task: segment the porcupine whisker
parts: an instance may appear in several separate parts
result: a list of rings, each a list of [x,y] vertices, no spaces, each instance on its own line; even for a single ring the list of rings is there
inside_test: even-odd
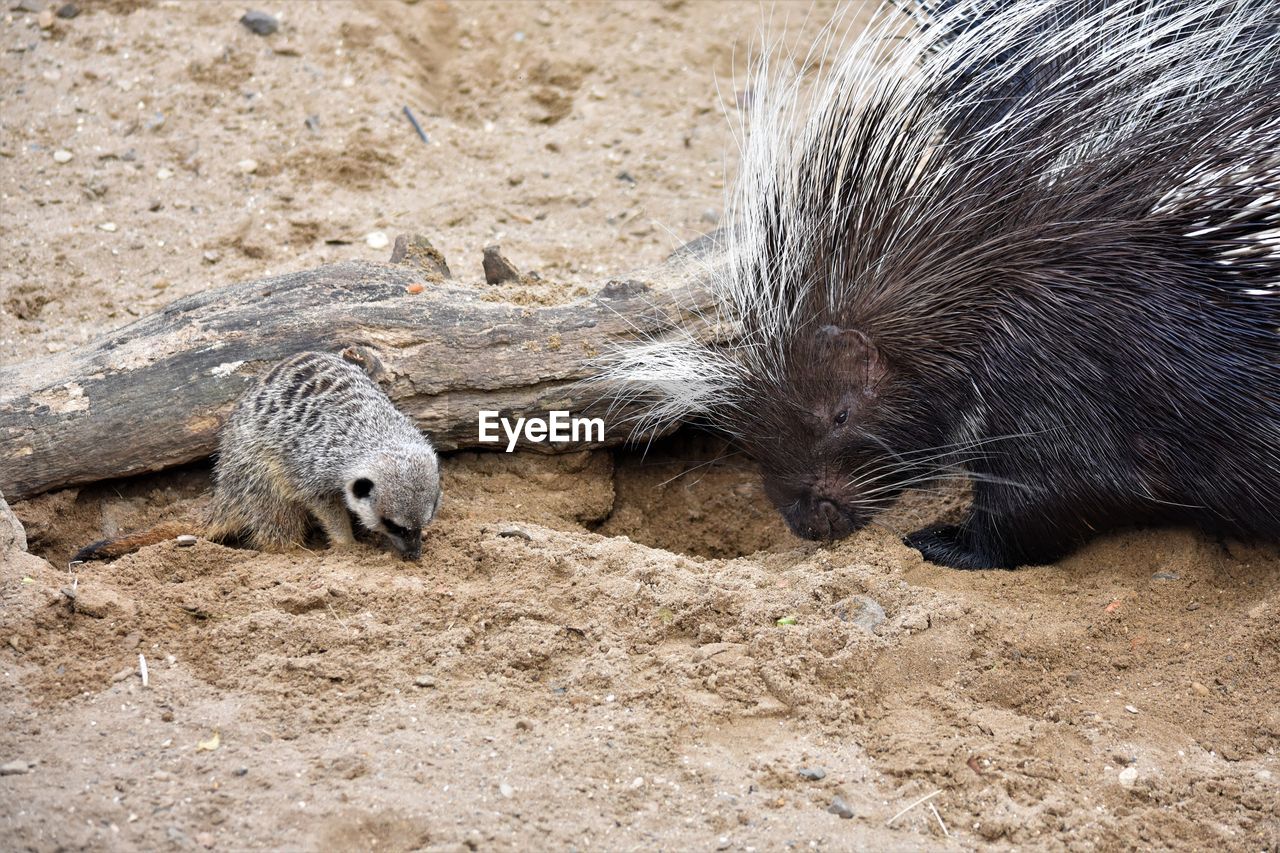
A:
[[[712,466],[721,461],[735,455],[739,452],[735,451],[720,455],[710,460],[705,461],[691,467],[686,468],[675,475],[659,484],[659,487],[664,486],[689,474],[707,467]]]
[[[890,464],[881,467],[899,471],[963,453],[970,449],[1003,440],[1032,437],[1043,433],[1022,433],[1005,435],[972,442],[959,442],[949,445],[943,445],[905,454],[891,452],[891,458],[899,463],[899,467],[894,467]],[[979,459],[989,458],[990,453],[955,460],[952,464],[958,466]],[[923,455],[939,450],[944,451],[931,455]],[[971,477],[976,478],[973,472],[965,471]],[[856,481],[856,477],[847,485],[853,485]]]

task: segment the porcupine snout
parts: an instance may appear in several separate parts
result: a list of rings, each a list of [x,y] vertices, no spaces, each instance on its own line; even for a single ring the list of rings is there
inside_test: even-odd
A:
[[[817,481],[806,486],[792,489],[779,488],[775,483],[773,488],[766,482],[766,492],[782,513],[792,532],[805,539],[821,541],[833,541],[846,537],[867,523],[839,496],[839,490],[832,484]]]

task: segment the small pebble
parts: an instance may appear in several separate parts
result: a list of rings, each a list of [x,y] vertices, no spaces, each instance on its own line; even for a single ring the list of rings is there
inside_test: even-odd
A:
[[[514,788],[508,783],[504,781],[499,786],[499,791],[504,798],[511,798],[514,794]]]
[[[381,231],[373,231],[365,236],[365,241],[369,248],[377,250],[383,249],[390,245],[390,240],[387,234]]]
[[[247,174],[251,174],[257,171],[259,165],[255,159],[245,159],[237,162],[237,167],[240,172]]]
[[[217,263],[220,259],[220,253],[215,250],[207,250],[202,254],[203,259],[206,263],[213,264]]]
[[[886,614],[882,606],[878,602],[868,597],[859,595],[851,598],[850,605],[857,608],[856,612],[852,613],[850,619],[854,624],[870,632],[886,621]]]
[[[1210,695],[1210,690],[1203,684],[1197,681],[1192,681],[1191,686],[1194,693],[1200,696],[1205,697]]]
[[[163,167],[158,169],[156,175],[157,179],[162,181],[170,179],[174,174],[172,170]]]
[[[800,777],[811,781],[818,781],[823,779],[826,775],[825,770],[819,767],[814,767],[810,768],[801,768],[797,771]]]
[[[37,24],[40,29],[45,30],[51,29],[55,20],[55,14],[53,10],[49,9],[45,9],[37,15]]]
[[[74,3],[66,3],[57,10],[57,17],[64,19],[72,19],[76,17],[80,14],[80,8]]]
[[[125,680],[131,677],[135,674],[135,669],[131,667],[119,671],[113,675],[111,680],[114,684]]]
[[[54,160],[59,163],[66,163],[72,160],[73,156],[71,152],[64,149],[58,149],[52,155]]]
[[[195,545],[198,540],[196,536],[188,534],[184,534],[176,537],[176,542],[179,547],[190,547]]]
[[[33,765],[29,762],[24,760],[16,760],[0,764],[0,776],[17,775],[27,774],[31,769]]]
[[[98,229],[109,233],[113,233],[117,231],[117,225],[113,222],[105,222],[98,225]]]
[[[1132,766],[1128,766],[1119,772],[1117,779],[1123,787],[1131,787],[1136,781],[1138,777],[1138,770]]]
[[[241,777],[246,776],[250,768],[242,766],[234,771],[234,775]]]
[[[1158,580],[1168,580],[1175,581],[1180,579],[1180,577],[1176,572],[1168,571],[1157,571],[1152,576],[1153,579]]]
[[[1135,706],[1131,705],[1124,706],[1124,710],[1132,714],[1138,714],[1139,712]]]
[[[431,675],[421,675],[414,679],[414,686],[425,688],[431,688],[436,686],[436,680]]]
[[[519,270],[501,252],[500,246],[496,245],[486,246],[483,253],[483,268],[486,281],[490,285],[519,280],[520,275]]]
[[[270,35],[278,31],[279,27],[278,19],[267,13],[257,10],[250,10],[239,19],[241,24],[257,35],[264,36]]]
[[[850,819],[854,817],[854,811],[844,799],[838,796],[833,799],[830,806],[827,808],[827,812],[834,814],[843,819]]]
[[[318,115],[310,115],[305,119],[304,123],[308,130],[314,133],[319,132],[320,126],[320,119]]]
[[[44,10],[46,4],[41,0],[19,0],[16,6],[13,7],[14,11],[30,13],[38,13]]]

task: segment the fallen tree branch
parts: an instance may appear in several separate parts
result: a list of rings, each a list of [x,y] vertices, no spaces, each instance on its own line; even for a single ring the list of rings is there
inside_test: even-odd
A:
[[[0,368],[0,492],[17,501],[51,489],[165,469],[209,456],[215,450],[218,430],[256,374],[288,355],[305,350],[350,351],[367,366],[392,399],[445,450],[477,446],[477,412],[484,408],[527,417],[553,410],[583,411],[590,402],[573,385],[586,376],[590,361],[616,342],[686,324],[710,303],[697,282],[706,264],[674,262],[601,284],[590,296],[562,305],[524,306],[491,300],[492,289],[432,282],[422,266],[350,262],[242,283],[187,297],[74,351]],[[606,444],[625,441],[625,429],[606,430]],[[533,450],[564,450],[566,445],[535,444]]]

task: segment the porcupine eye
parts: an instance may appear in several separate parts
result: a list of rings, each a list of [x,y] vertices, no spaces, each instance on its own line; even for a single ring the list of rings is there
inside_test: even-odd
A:
[[[845,423],[848,419],[848,410],[842,410],[835,416],[834,421],[836,425],[841,425]]]

